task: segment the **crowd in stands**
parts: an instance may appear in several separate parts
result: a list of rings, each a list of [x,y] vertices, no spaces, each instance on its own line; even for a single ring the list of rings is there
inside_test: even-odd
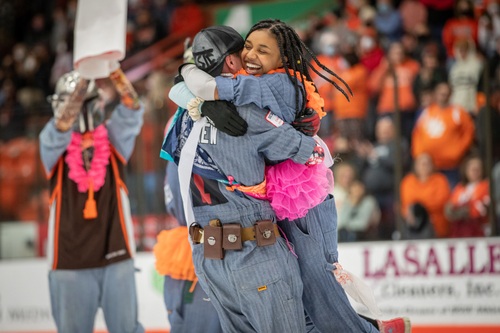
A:
[[[327,116],[323,118],[319,135],[326,141],[337,160],[334,170],[340,241],[380,240],[399,238],[490,236],[488,212],[500,202],[500,0],[344,0],[332,5],[332,9],[307,18],[307,24],[297,24],[297,32],[322,62],[342,77],[350,86],[354,96],[349,103],[336,89],[312,75],[324,100]],[[54,84],[62,74],[72,69],[73,32],[77,0],[36,0],[0,1],[0,197],[17,198],[0,207],[0,221],[25,219],[42,220],[39,213],[46,208],[47,194],[43,192],[36,160],[28,162],[31,168],[22,175],[25,186],[8,185],[11,173],[21,171],[5,161],[7,157],[11,160],[37,153],[36,136],[52,112],[45,97],[53,92]],[[211,1],[179,0],[129,0],[126,47],[128,58],[174,33],[192,35],[211,22],[205,10]],[[165,92],[172,83],[171,74],[155,71],[142,81],[134,83],[146,102],[145,129],[138,142],[144,175],[141,181],[130,180],[133,188],[138,189],[143,182],[145,195],[160,198],[164,165],[145,158],[145,154],[155,157],[167,115],[174,111]],[[142,212],[162,212],[162,199],[155,204],[149,201]],[[490,201],[489,187],[492,183],[496,194]],[[160,133],[159,137],[150,135],[152,126]],[[132,162],[130,173],[134,175],[136,165]],[[218,1],[219,5],[237,1]],[[134,193],[131,189],[131,199],[134,204]],[[15,143],[17,149],[7,149]],[[133,207],[136,213],[142,209]]]
[[[329,115],[322,123],[320,134],[343,161],[333,166],[336,173],[336,187],[334,193],[338,207],[340,241],[405,238],[475,237],[491,234],[488,213],[491,208],[489,192],[490,183],[500,187],[499,179],[492,174],[493,166],[500,161],[499,146],[500,40],[500,0],[483,1],[461,0],[452,1],[402,0],[346,1],[343,5],[317,20],[309,28],[300,30],[301,36],[316,53],[320,59],[348,82],[354,94],[353,101],[349,103],[334,90],[315,78]]]

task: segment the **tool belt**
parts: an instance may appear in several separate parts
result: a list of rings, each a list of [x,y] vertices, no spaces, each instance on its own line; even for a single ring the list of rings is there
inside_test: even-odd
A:
[[[270,220],[257,221],[252,227],[242,228],[240,223],[233,223],[221,224],[220,220],[216,219],[210,221],[208,226],[203,228],[196,222],[190,225],[189,232],[191,239],[194,244],[204,243],[204,257],[208,259],[224,259],[224,250],[241,250],[243,241],[256,241],[258,246],[264,246],[273,245],[276,241],[276,237],[280,237],[279,231],[277,225]]]

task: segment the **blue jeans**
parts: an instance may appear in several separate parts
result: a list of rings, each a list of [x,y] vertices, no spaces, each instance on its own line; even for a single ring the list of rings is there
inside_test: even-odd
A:
[[[222,329],[216,312],[208,297],[199,284],[196,285],[193,292],[189,292],[191,285],[191,281],[177,280],[165,275],[164,284],[164,299],[170,325],[170,333],[192,333],[196,332],[217,333],[222,333]]]
[[[230,333],[237,332],[248,333],[252,332],[267,333],[281,332],[294,333],[305,333],[305,322],[304,309],[301,301],[303,289],[298,264],[296,259],[290,252],[284,240],[279,236],[275,244],[268,246],[258,247],[255,241],[247,241],[243,243],[243,249],[239,251],[226,251],[223,260],[203,259],[203,244],[193,245],[193,259],[199,282],[210,298],[212,303],[217,310],[223,331]]]
[[[133,260],[129,259],[100,268],[73,270],[53,270],[49,272],[49,284],[52,314],[57,327],[58,333],[93,333],[95,318],[98,308],[102,308],[107,328],[110,333],[143,333],[144,329],[138,321],[138,313]]]
[[[332,272],[334,262],[338,261],[337,238],[337,216],[334,198],[330,196],[324,202],[310,210],[305,217],[291,221],[286,220],[278,223],[293,246],[298,257],[304,289],[303,298],[304,307],[312,322],[319,332],[378,332],[373,325],[360,317],[352,307],[343,288],[336,280]]]

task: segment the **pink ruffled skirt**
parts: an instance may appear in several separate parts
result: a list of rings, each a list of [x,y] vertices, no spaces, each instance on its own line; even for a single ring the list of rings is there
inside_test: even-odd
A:
[[[334,180],[332,171],[323,163],[312,166],[307,166],[295,163],[289,159],[279,164],[272,166],[266,167],[266,183],[267,197],[279,220],[287,219],[292,220],[305,216],[309,210],[324,201],[329,192],[333,189]]]

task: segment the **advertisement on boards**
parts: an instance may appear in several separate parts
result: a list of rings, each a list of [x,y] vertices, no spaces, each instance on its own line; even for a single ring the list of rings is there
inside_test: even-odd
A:
[[[339,260],[344,269],[359,277],[372,289],[384,319],[400,316],[407,316],[411,319],[414,333],[447,333],[476,332],[487,333],[500,332],[500,237],[484,238],[352,243],[339,243]],[[48,268],[44,258],[37,259],[9,260],[0,261],[0,332],[38,332],[51,333],[56,331],[51,317],[47,275]],[[163,278],[157,274],[154,267],[155,261],[152,252],[140,252],[136,259],[136,278],[139,303],[139,316],[148,333],[167,333],[169,327],[163,300]],[[96,332],[105,332],[105,322],[99,310],[96,321]],[[364,306],[352,301],[352,305],[359,313],[368,314]]]

